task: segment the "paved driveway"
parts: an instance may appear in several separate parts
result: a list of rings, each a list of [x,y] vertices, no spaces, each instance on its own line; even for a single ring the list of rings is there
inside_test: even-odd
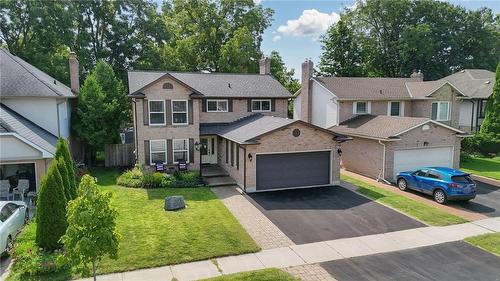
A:
[[[388,280],[403,280],[407,281],[418,280],[454,281],[459,280],[467,280],[496,281],[500,280],[500,258],[492,254],[470,245],[465,242],[453,242],[432,246],[408,250],[353,258],[322,263],[321,266],[339,281]]]
[[[366,198],[348,189],[338,186],[257,193],[246,195],[249,200],[283,232],[296,244],[300,244],[351,237],[382,233],[425,226],[423,224],[402,214]]]
[[[456,206],[479,213],[492,217],[500,216],[500,188],[478,181],[476,181],[477,187],[477,193],[476,198],[468,202],[451,202],[450,205]]]

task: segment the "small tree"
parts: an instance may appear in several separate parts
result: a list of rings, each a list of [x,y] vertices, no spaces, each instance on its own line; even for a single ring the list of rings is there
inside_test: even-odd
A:
[[[37,224],[36,235],[36,243],[42,248],[49,250],[54,250],[60,248],[61,245],[59,241],[61,237],[66,231],[67,224],[66,219],[66,207],[67,201],[65,196],[62,177],[58,169],[58,163],[57,159],[53,159],[49,167],[46,175],[42,180],[39,193],[38,192],[36,219]]]
[[[117,255],[119,240],[119,236],[115,229],[116,223],[117,211],[110,206],[111,193],[103,193],[99,191],[95,179],[89,175],[83,176],[79,187],[78,196],[75,200],[69,202],[67,215],[68,219],[68,226],[66,234],[61,239],[65,246],[65,254],[64,258],[71,264],[76,266],[79,271],[89,274],[90,270],[89,266],[92,265],[92,273],[96,281],[96,270],[99,262],[105,255],[109,255],[112,259],[116,259]]]
[[[498,153],[500,150],[500,62],[499,62],[496,69],[496,80],[494,86],[492,95],[488,98],[487,105],[485,114],[485,118],[481,126],[479,136],[480,145],[481,149],[484,153]]]
[[[57,164],[57,169],[59,172],[61,176],[64,193],[66,201],[69,201],[73,199],[69,189],[71,189],[70,184],[69,175],[66,164],[63,158],[59,157],[56,162]]]
[[[68,144],[66,140],[62,138],[59,138],[57,143],[56,148],[55,158],[63,158],[68,172],[68,177],[70,188],[69,192],[70,190],[71,199],[72,199],[76,198],[77,194],[76,187],[76,175],[75,171],[74,162],[69,150]]]

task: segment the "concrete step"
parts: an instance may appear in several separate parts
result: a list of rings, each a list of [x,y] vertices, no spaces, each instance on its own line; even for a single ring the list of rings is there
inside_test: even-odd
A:
[[[208,169],[202,168],[202,176],[207,178],[214,177],[220,177],[229,176],[229,174],[224,170],[220,168],[218,169]]]
[[[217,177],[204,177],[204,180],[208,186],[213,187],[223,186],[227,186],[236,185],[236,181],[230,177],[228,176],[219,176]]]

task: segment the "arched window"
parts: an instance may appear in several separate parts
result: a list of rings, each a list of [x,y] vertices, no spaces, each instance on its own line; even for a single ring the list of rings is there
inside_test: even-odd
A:
[[[163,89],[169,89],[169,90],[173,89],[173,85],[170,83],[164,83],[163,85]]]

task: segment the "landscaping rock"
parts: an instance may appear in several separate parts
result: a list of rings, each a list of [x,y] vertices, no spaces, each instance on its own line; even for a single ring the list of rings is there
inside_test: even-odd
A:
[[[165,210],[170,211],[174,210],[183,209],[185,208],[185,204],[184,197],[182,196],[169,196],[165,198]]]

